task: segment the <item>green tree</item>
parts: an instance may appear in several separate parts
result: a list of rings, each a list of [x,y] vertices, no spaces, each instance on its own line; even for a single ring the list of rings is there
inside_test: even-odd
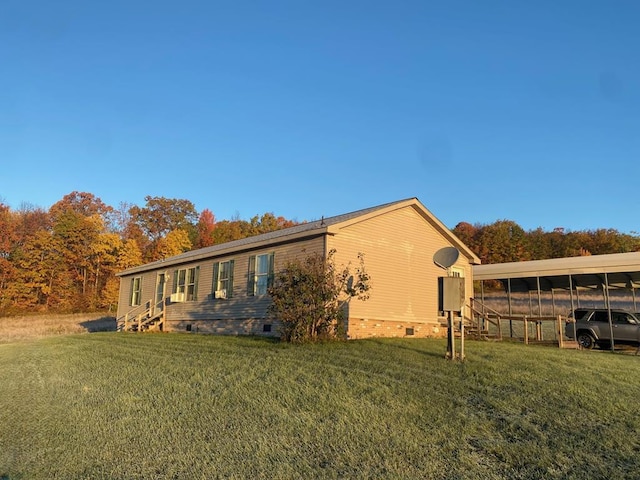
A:
[[[301,342],[340,338],[344,336],[344,316],[346,304],[353,298],[364,301],[368,299],[371,286],[371,280],[365,269],[363,254],[358,254],[359,264],[352,275],[350,265],[339,267],[335,264],[335,250],[331,250],[326,258],[318,254],[308,255],[303,259],[290,260],[276,276],[274,285],[268,289],[272,302],[270,306],[270,314],[282,323],[281,334],[282,339],[289,342]]]

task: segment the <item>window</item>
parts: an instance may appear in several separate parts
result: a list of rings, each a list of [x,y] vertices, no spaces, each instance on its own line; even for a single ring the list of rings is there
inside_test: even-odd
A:
[[[609,318],[608,311],[596,311],[591,321],[607,323],[609,322]]]
[[[274,253],[270,253],[249,257],[249,264],[248,281],[247,290],[247,294],[253,296],[259,296],[267,294],[267,289],[273,284],[274,262]]]
[[[141,303],[141,277],[134,277],[131,281],[131,289],[130,306],[139,306]]]
[[[219,292],[224,291],[226,298],[230,298],[233,294],[233,282],[234,260],[227,261],[214,263],[213,286],[214,296],[215,298],[215,292]]]
[[[616,324],[626,325],[631,324],[635,325],[637,323],[635,318],[630,314],[621,312],[614,312],[616,313],[612,313],[612,322]]]
[[[176,270],[174,273],[173,293],[184,294],[185,301],[193,301],[197,300],[197,292],[199,272],[199,267],[194,267],[192,268]]]

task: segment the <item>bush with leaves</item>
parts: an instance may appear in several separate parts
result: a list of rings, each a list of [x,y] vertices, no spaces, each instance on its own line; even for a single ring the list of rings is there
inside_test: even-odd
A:
[[[302,259],[290,260],[276,276],[274,283],[269,289],[271,299],[270,314],[281,322],[281,339],[290,342],[305,342],[329,339],[339,339],[345,337],[344,316],[347,304],[353,298],[364,301],[369,298],[370,278],[365,269],[363,253],[358,254],[359,264],[352,275],[350,265],[337,267],[335,261],[336,251],[332,249],[326,257],[316,253]]]

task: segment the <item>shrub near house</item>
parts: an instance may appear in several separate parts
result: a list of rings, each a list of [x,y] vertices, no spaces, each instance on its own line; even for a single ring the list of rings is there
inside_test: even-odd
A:
[[[343,338],[344,334],[344,308],[353,297],[363,301],[369,299],[370,279],[365,270],[363,256],[359,255],[360,264],[353,276],[349,266],[337,267],[334,260],[336,250],[331,250],[326,258],[316,253],[301,260],[289,261],[277,275],[274,285],[268,289],[272,300],[269,310],[271,314],[281,322],[281,334],[283,339],[291,342],[314,341],[321,339]]]

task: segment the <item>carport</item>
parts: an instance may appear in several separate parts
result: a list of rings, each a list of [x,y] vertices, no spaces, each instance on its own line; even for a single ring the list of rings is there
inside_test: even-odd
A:
[[[629,290],[633,300],[633,310],[638,311],[635,291],[640,285],[640,252],[627,253],[587,256],[496,264],[480,265],[473,265],[473,278],[480,283],[481,302],[484,303],[484,281],[492,280],[501,282],[507,294],[509,316],[512,316],[512,293],[537,293],[539,311],[541,311],[541,292],[551,292],[553,300],[555,290],[569,291],[572,310],[580,307],[580,292],[587,290],[602,290],[604,308],[611,309],[610,290]],[[552,300],[554,307],[555,316],[555,301]]]

